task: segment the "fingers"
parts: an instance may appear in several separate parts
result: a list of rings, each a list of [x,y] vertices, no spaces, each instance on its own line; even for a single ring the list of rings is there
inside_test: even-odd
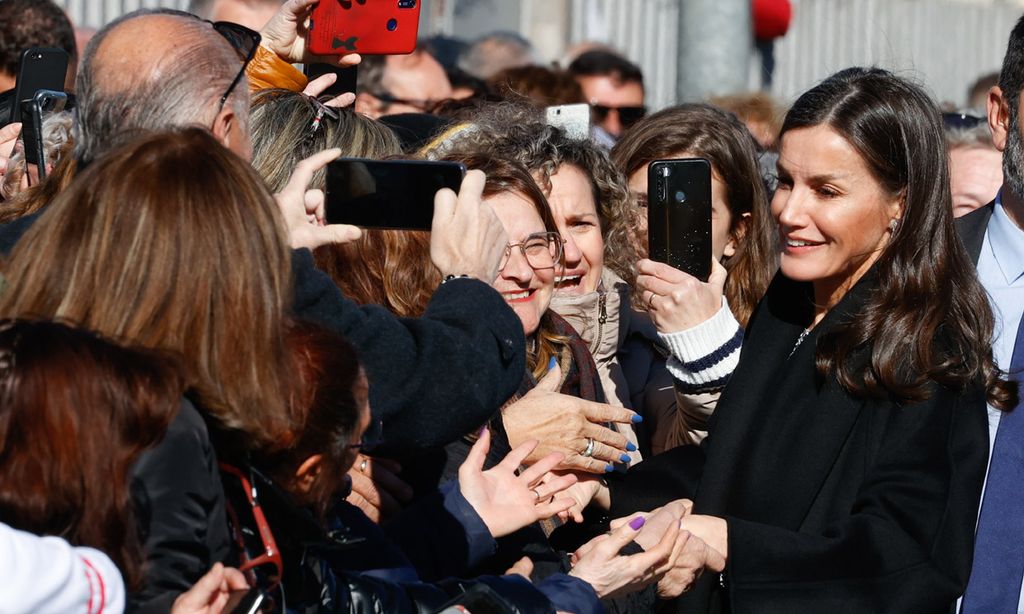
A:
[[[630,410],[605,404],[582,400],[583,399],[574,399],[588,421],[599,424],[606,422],[629,424],[633,424],[642,422],[642,417]]]
[[[510,471],[516,471],[522,465],[525,460],[536,448],[539,443],[536,439],[531,439],[519,445],[506,455],[499,465],[503,468]],[[529,483],[534,480],[528,480]]]
[[[532,484],[546,477],[546,474],[560,464],[565,456],[561,453],[555,452],[546,456],[529,467],[520,474],[520,478],[527,483]],[[524,443],[521,447],[525,446],[530,443],[536,444],[536,441],[529,441]],[[557,478],[553,480],[545,479],[545,482],[554,482]]]
[[[670,284],[679,283],[687,279],[697,279],[688,274],[667,264],[647,259],[642,259],[637,264],[637,269],[640,276],[659,279]]]
[[[584,426],[583,432],[583,436],[587,438],[591,438],[608,448],[616,455],[613,462],[626,462],[620,460],[618,456],[629,451],[629,442],[626,436],[614,430],[599,424],[589,423]]]
[[[379,525],[382,519],[380,509],[372,504],[359,494],[353,491],[346,499],[347,502],[358,508],[373,522]]]
[[[715,572],[720,572],[724,571],[726,563],[725,557],[715,549],[708,546],[706,546],[707,556],[705,563],[705,567]]]
[[[224,580],[229,591],[242,590],[250,587],[249,586],[245,576],[242,572],[235,568],[224,568]]]
[[[325,91],[337,81],[337,74],[332,72],[328,72],[309,82],[303,90],[303,94],[313,98],[317,98]]]
[[[561,468],[574,470],[592,474],[602,474],[614,471],[614,465],[598,458],[585,457],[577,453],[567,457],[563,461]]]
[[[350,471],[349,474],[352,480],[353,488],[353,494],[358,494],[370,505],[380,510],[380,517],[386,518],[396,513],[400,510],[400,506],[393,496],[387,492],[377,487],[371,478],[364,475],[356,471]]]
[[[340,148],[331,148],[313,155],[299,162],[296,166],[291,177],[285,187],[284,192],[292,190],[300,190],[304,193],[310,184],[316,171],[320,170],[330,162],[341,156],[342,152]]]
[[[616,556],[621,549],[632,541],[645,524],[646,520],[643,516],[639,515],[630,518],[629,522],[625,523],[613,531],[608,535],[608,539],[600,543],[596,548],[602,550],[608,558]]]
[[[707,284],[714,286],[721,291],[724,287],[728,274],[727,270],[725,268],[718,260],[719,259],[712,257],[711,272]]]
[[[181,594],[174,602],[174,609],[186,612],[199,611],[213,601],[216,594],[220,592],[224,577],[224,566],[218,562],[187,591]]]
[[[336,97],[329,100],[324,103],[325,106],[335,108],[345,108],[351,106],[356,101],[356,94],[349,92],[345,92]]]
[[[454,217],[457,203],[457,196],[453,191],[447,188],[443,188],[435,194],[434,201],[434,212],[432,220],[432,227],[431,232],[436,235],[441,229],[449,224]]]
[[[305,210],[307,215],[312,216],[319,222],[324,222],[324,215],[325,195],[323,191],[319,189],[312,189],[305,192],[303,198]]]
[[[534,565],[532,561],[529,557],[523,557],[517,561],[513,566],[506,571],[504,575],[520,575],[528,580],[529,580],[533,571]]]
[[[560,477],[548,482],[537,486],[532,489],[537,493],[539,501],[549,501],[555,495],[570,487],[579,480],[574,474],[568,474]],[[569,506],[562,509],[568,509]]]
[[[534,388],[534,390],[541,390],[551,392],[557,392],[560,384],[562,375],[560,366],[556,363],[541,379]]]
[[[312,250],[324,245],[350,243],[361,238],[362,230],[355,226],[339,224],[320,226],[312,224],[308,224],[292,231],[291,246],[295,249],[307,248]]]
[[[484,463],[490,446],[490,429],[485,427],[482,430],[477,440],[472,447],[465,460],[459,468],[459,472],[460,476],[468,473],[478,473],[482,472]],[[515,453],[513,450],[506,458]],[[533,441],[534,447],[537,441]]]
[[[0,129],[0,157],[9,158],[12,153],[21,131],[22,123],[18,122],[9,124]]]
[[[400,470],[397,462],[365,457],[355,464],[355,468],[359,468],[362,462],[366,460],[366,469],[359,472],[371,477],[372,481],[380,488],[386,491],[399,501],[404,502],[410,501],[414,494],[412,488],[396,475]]]
[[[460,204],[466,205],[474,207],[479,207],[481,202],[486,180],[486,176],[481,170],[469,170],[464,177],[459,190],[458,200]]]
[[[568,510],[576,504],[572,498],[564,497],[555,500],[551,502],[538,505],[535,508],[538,520],[550,518]]]
[[[638,276],[637,283],[638,287],[642,288],[642,292],[650,292],[657,296],[671,296],[675,293],[681,293],[688,294],[694,292],[696,287],[704,282],[683,272],[678,271],[681,278],[671,281],[661,278],[653,276]]]

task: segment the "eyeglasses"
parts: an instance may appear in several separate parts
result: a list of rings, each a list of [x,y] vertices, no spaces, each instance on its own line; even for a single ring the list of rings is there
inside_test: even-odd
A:
[[[221,21],[215,22],[196,17],[202,21],[210,24],[217,33],[227,40],[242,62],[242,66],[229,86],[220,99],[217,112],[218,116],[223,109],[229,97],[244,75],[247,67],[255,55],[261,41],[261,35],[257,32],[239,24]]]
[[[383,444],[382,421],[374,418],[370,423],[362,435],[360,442],[353,444],[348,444],[346,448],[366,453]]]
[[[517,243],[508,243],[505,247],[504,254],[499,266],[499,271],[504,270],[511,256],[513,247],[518,247],[531,269],[538,270],[554,268],[561,260],[563,244],[563,240],[557,232],[546,232],[529,235],[524,241]]]
[[[229,502],[227,507],[233,530],[235,542],[241,552],[241,565],[237,568],[248,575],[253,576],[250,583],[269,590],[278,584],[283,574],[283,560],[271,530],[258,499],[258,494],[253,484],[255,480],[236,467],[225,463],[218,463],[221,472],[237,479],[239,484],[250,507],[251,517],[258,532],[253,532],[251,526],[239,521],[238,511]],[[259,582],[256,571],[271,565],[273,569],[259,574],[260,579],[265,579],[266,583]],[[226,491],[231,488],[228,483],[224,482]],[[255,474],[255,470],[250,469],[251,473]]]
[[[942,113],[942,118],[945,129],[972,129],[983,123],[987,123],[987,117],[978,114],[969,110],[964,111],[948,112]]]
[[[647,110],[646,106],[627,106],[617,107],[592,103],[591,106],[593,119],[595,123],[600,123],[604,122],[612,111],[617,111],[620,122],[624,128],[628,128],[645,117]]]

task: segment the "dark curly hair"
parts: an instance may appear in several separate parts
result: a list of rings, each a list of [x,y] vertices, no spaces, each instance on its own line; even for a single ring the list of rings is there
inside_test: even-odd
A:
[[[69,74],[74,74],[74,66],[77,60],[77,46],[73,27],[69,19],[62,9],[51,0],[2,0],[0,4],[0,72],[13,76],[17,75],[22,51],[34,47],[61,48],[69,54]]]

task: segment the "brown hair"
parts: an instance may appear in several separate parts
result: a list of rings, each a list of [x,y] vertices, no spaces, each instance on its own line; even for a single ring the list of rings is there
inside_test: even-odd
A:
[[[855,316],[823,333],[817,344],[817,373],[835,378],[848,390],[861,397],[892,398],[902,402],[919,401],[929,397],[928,380],[958,391],[977,384],[986,390],[989,404],[1000,409],[1011,409],[1018,399],[1016,383],[1004,380],[992,357],[994,318],[988,298],[953,225],[948,160],[940,115],[931,98],[921,88],[880,68],[851,68],[836,73],[799,97],[785,118],[781,139],[792,130],[824,125],[841,135],[859,154],[877,182],[892,196],[902,196],[903,210],[899,223],[873,268],[879,285]],[[856,354],[870,347],[870,361],[856,360]]]
[[[486,178],[483,194],[484,198],[503,193],[512,192],[523,196],[531,203],[543,222],[546,231],[558,233],[557,226],[546,197],[526,168],[515,161],[480,152],[450,152],[445,159],[463,163],[467,168],[484,171]],[[527,368],[538,380],[547,373],[549,360],[560,355],[560,348],[566,345],[568,341],[565,337],[552,332],[547,311],[542,315],[536,335],[536,343],[527,356]]]
[[[582,89],[574,77],[564,70],[534,65],[507,69],[497,74],[489,80],[490,85],[501,97],[511,99],[524,99],[535,106],[542,107],[586,102]]]
[[[736,253],[722,261],[729,273],[724,292],[736,318],[745,328],[754,309],[765,293],[777,268],[776,229],[770,214],[768,199],[758,166],[755,143],[744,125],[731,114],[706,104],[686,104],[663,110],[642,120],[628,130],[611,152],[612,161],[629,177],[655,160],[670,158],[684,152],[709,159],[715,172],[721,178],[727,189],[726,198],[732,221],[729,231],[736,244]]]
[[[294,364],[294,383],[290,397],[294,427],[288,439],[288,448],[274,454],[258,457],[256,461],[276,482],[302,501],[311,505],[322,520],[352,461],[348,446],[359,424],[362,405],[367,399],[357,399],[355,389],[361,370],[355,351],[345,338],[327,329],[312,324],[297,321],[292,324],[287,335],[288,349]],[[317,454],[323,457],[309,494],[298,495],[290,486],[299,467],[306,459]]]
[[[58,535],[77,545],[97,548],[109,554],[122,573],[130,590],[140,588],[144,556],[130,498],[128,473],[142,452],[159,442],[180,404],[185,382],[176,361],[153,352],[116,346],[90,333],[52,322],[6,321],[0,324],[0,521],[33,533]]]
[[[182,354],[189,384],[200,406],[226,428],[244,433],[247,444],[274,446],[279,434],[290,426],[284,401],[288,375],[282,318],[291,293],[290,256],[278,207],[251,166],[224,148],[205,130],[191,128],[146,136],[121,147],[88,167],[46,210],[15,247],[4,271],[10,286],[0,299],[0,313],[7,317],[31,317],[63,320],[147,347],[170,350]]]

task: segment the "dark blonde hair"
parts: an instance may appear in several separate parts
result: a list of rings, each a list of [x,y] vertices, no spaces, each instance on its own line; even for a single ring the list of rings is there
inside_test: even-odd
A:
[[[723,260],[723,265],[729,272],[724,292],[736,318],[745,328],[754,309],[765,293],[777,268],[776,231],[770,212],[768,198],[758,169],[756,146],[745,126],[732,114],[705,104],[687,104],[663,110],[642,120],[628,130],[611,152],[612,161],[629,177],[655,160],[670,158],[683,152],[709,159],[713,169],[721,178],[726,187],[726,200],[731,216],[730,234],[736,244],[736,254]]]
[[[141,346],[172,351],[182,356],[188,383],[199,405],[225,428],[242,432],[251,446],[273,446],[290,425],[285,402],[288,374],[282,319],[291,295],[290,254],[278,208],[251,166],[224,148],[207,131],[192,128],[146,136],[119,148],[90,165],[49,207],[16,245],[4,270],[8,286],[0,300],[2,316],[59,319]]]

